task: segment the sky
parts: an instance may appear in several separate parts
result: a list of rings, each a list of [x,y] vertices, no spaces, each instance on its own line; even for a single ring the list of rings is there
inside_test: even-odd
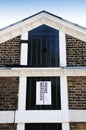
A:
[[[75,23],[84,27],[86,27],[86,0],[0,0],[0,29],[5,27],[9,25],[19,21],[30,16],[43,10],[47,11],[65,19],[71,22]]]

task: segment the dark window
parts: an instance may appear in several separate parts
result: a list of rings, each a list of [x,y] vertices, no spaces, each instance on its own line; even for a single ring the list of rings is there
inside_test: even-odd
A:
[[[36,28],[29,32],[29,37],[28,52],[28,66],[31,67],[58,67],[59,65],[59,31],[52,28],[48,26],[45,25],[41,25],[43,26],[40,26]]]
[[[60,77],[28,77],[27,80],[27,87],[26,102],[26,110],[60,110],[61,108],[60,93]],[[36,102],[36,82],[39,81],[50,81],[51,83],[51,103],[52,101],[51,105],[37,105]]]
[[[25,124],[25,130],[62,130],[62,127],[60,123],[40,123],[42,124],[39,123],[35,124],[37,123],[33,123],[31,124]]]

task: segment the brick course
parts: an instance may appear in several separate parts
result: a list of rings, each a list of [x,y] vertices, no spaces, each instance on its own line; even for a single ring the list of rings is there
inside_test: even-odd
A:
[[[69,105],[69,109],[82,109],[82,110],[86,109],[86,77],[68,77],[68,93]]]
[[[0,124],[0,130],[17,130],[17,125],[15,124]]]
[[[20,36],[17,37],[12,39],[5,42],[1,44],[0,45],[0,66],[13,65],[20,65],[20,50],[21,46],[20,41]]]
[[[0,77],[0,110],[16,110],[18,105],[18,94],[19,82],[19,78],[17,77]]]
[[[86,66],[86,42],[84,42],[71,36],[67,35],[66,36],[66,45],[67,59],[67,66]]]
[[[70,122],[70,130],[86,130],[86,123],[80,122],[82,123],[79,123],[75,122],[77,123],[72,122],[71,124]]]

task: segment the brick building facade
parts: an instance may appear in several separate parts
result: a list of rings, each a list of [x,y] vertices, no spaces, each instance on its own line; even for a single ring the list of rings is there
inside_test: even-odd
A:
[[[0,31],[0,118],[0,130],[31,130],[40,129],[48,130],[46,129],[67,130],[86,130],[86,115],[85,117],[86,111],[86,66],[85,68],[86,62],[86,29],[71,23],[59,17],[49,13],[45,11],[42,11],[18,23],[1,30]],[[35,86],[36,81],[43,81],[41,80],[51,82],[51,96],[52,94],[51,101],[52,102],[50,105],[43,105],[38,106],[34,103],[36,99],[36,90],[30,88]],[[55,42],[52,38],[51,37],[52,31],[55,32],[53,29],[58,30],[59,33],[58,38],[58,42],[56,42],[60,46],[55,45],[55,47],[59,47],[59,65],[55,66],[56,64],[50,67],[48,66],[44,66],[42,67],[41,63],[46,63],[46,64],[51,61],[56,63],[57,56],[52,56],[54,52],[53,51],[53,47],[48,50],[49,46],[47,43],[49,43],[51,47],[51,42]],[[48,25],[44,27],[44,31],[48,29],[49,33],[47,40],[43,39],[43,43],[47,46],[42,45],[43,47],[43,54],[40,53],[38,60],[34,61],[34,57],[37,59],[38,51],[35,51],[36,49],[41,47],[41,39],[35,39],[37,46],[35,44],[34,39],[30,42],[29,34],[34,37],[40,36],[40,29],[36,30],[34,29],[43,25]],[[40,59],[40,66],[28,66],[28,61],[30,58],[32,63],[37,65],[37,61]],[[28,99],[27,88],[29,85],[31,87],[28,89],[29,97]],[[27,102],[29,102],[28,105],[31,109],[27,110]],[[32,49],[31,54],[29,54],[29,48]],[[46,61],[43,59],[43,55],[46,56]],[[29,47],[32,42],[34,43],[33,46]],[[42,35],[44,36],[46,33],[41,32]],[[58,110],[56,105],[60,104]],[[30,106],[32,100],[32,109]],[[56,86],[59,86],[59,90],[58,87],[54,90]],[[33,34],[29,32],[32,30]],[[58,99],[59,94],[59,101],[54,98]],[[50,40],[48,39],[50,35]],[[55,53],[57,54],[57,49]],[[30,56],[28,59],[28,54]],[[54,101],[57,103],[53,103]],[[50,60],[47,59],[50,58]],[[40,47],[39,45],[40,42]],[[47,55],[46,53],[47,50]],[[55,94],[56,91],[56,96]],[[31,96],[32,93],[32,98]]]

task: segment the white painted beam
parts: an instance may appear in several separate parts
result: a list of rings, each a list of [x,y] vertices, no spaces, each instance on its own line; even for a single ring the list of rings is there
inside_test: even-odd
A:
[[[49,110],[51,111],[45,110],[47,111],[41,110],[42,111],[38,110],[35,111],[35,110],[30,111],[32,110],[27,111],[23,110],[24,111],[20,110],[17,110],[19,111],[0,111],[0,124],[7,123],[19,123],[18,126],[19,129],[18,130],[20,130],[21,126],[22,127],[24,128],[24,123],[36,123],[41,122],[39,123],[45,122],[50,123],[48,122],[55,123],[53,122],[58,123],[60,123],[58,122],[62,123],[62,127],[65,128],[68,128],[68,124],[66,123],[71,122],[86,122],[86,110],[68,110],[69,116],[69,121],[66,117],[66,113],[63,114],[64,111],[60,110]],[[21,114],[22,116],[24,118],[21,118]],[[23,129],[21,129],[21,130],[25,130]],[[66,129],[62,129],[64,130]]]
[[[41,110],[31,110],[33,111],[30,110],[28,111],[16,111],[16,115],[15,122],[18,123],[53,123],[62,122],[66,122],[66,119],[63,119],[62,112],[61,110],[52,110],[48,111],[47,109],[46,111],[44,110],[39,111]],[[21,114],[22,116],[24,118],[21,118]]]
[[[33,110],[32,111],[31,110],[27,111],[16,111],[15,122],[16,123],[62,123],[62,126],[65,126],[62,128],[68,128],[68,129],[65,130],[69,130],[69,129],[69,122],[86,122],[86,115],[85,117],[86,113],[86,110],[68,110],[68,118],[67,116],[67,112],[66,112],[63,110],[49,110],[51,111],[45,110],[47,111],[41,110],[42,111],[38,110],[35,110],[37,111]],[[21,118],[21,114],[22,116],[24,118]],[[61,129],[64,130],[66,129]]]
[[[37,77],[44,76],[86,76],[86,68],[82,67],[84,68],[80,68],[79,67],[75,68],[67,68],[69,69],[65,68],[1,68],[0,71],[0,77],[9,77],[7,76],[11,77],[13,76],[24,77],[22,76],[27,77],[29,77],[27,76],[32,77],[33,77],[37,76],[35,77],[39,76]]]
[[[69,121],[72,122],[86,122],[86,110],[69,110]]]
[[[0,111],[0,124],[3,123],[14,123],[14,118],[15,114],[14,116],[15,112],[13,111]]]

